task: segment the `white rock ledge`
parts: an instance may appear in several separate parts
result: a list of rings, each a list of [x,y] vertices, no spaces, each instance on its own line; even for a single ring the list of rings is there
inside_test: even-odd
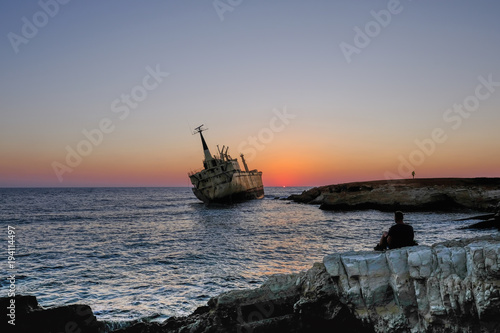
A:
[[[373,327],[376,332],[393,332],[406,331],[415,332],[432,331],[441,326],[445,332],[471,332],[476,331],[480,322],[481,331],[494,332],[500,331],[500,239],[492,237],[480,240],[465,240],[437,244],[433,246],[418,246],[381,252],[351,252],[326,256],[323,261],[326,270],[338,286],[338,295],[342,303],[350,305],[357,318]]]

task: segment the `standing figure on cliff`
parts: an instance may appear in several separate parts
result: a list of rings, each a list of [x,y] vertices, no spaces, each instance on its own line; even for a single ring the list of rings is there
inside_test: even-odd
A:
[[[409,246],[417,245],[414,239],[414,234],[413,227],[403,222],[404,215],[400,210],[395,213],[395,220],[396,224],[391,227],[388,232],[384,232],[381,238],[379,243],[374,249],[380,251],[382,250],[399,248]]]

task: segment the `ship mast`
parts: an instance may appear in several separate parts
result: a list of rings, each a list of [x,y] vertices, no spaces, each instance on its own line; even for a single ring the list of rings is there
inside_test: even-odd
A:
[[[204,138],[202,134],[203,131],[208,130],[201,127],[203,127],[203,123],[202,125],[196,128],[195,127],[195,132],[192,134],[196,134],[199,133],[201,138],[202,143],[205,157],[205,161],[207,162],[213,159],[213,158],[208,147]]]
[[[246,172],[249,172],[249,169],[244,158],[244,156],[242,153],[240,156],[242,160],[242,162],[244,166]]]

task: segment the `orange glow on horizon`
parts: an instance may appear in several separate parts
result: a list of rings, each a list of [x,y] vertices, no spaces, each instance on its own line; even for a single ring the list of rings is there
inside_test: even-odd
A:
[[[187,172],[201,168],[203,156],[197,141],[192,147],[169,149],[165,152],[162,145],[150,146],[146,149],[141,149],[141,144],[120,149],[108,147],[96,148],[92,154],[83,158],[81,163],[63,176],[64,181],[60,183],[51,165],[54,160],[65,164],[65,151],[36,151],[32,149],[12,151],[7,154],[0,165],[1,186],[81,186],[172,186],[191,187]],[[400,157],[408,160],[413,147],[399,151],[368,149],[364,148],[357,142],[354,146],[338,147],[329,150],[307,143],[300,144],[296,141],[286,142],[276,141],[257,153],[253,159],[246,160],[250,169],[257,169],[263,172],[263,184],[268,187],[285,187],[302,186],[309,187],[359,181],[382,180],[387,171],[399,178],[410,178],[411,171],[399,172],[401,165]],[[468,153],[468,158],[464,158],[462,151],[456,147],[449,147],[426,157],[424,162],[414,168],[417,178],[448,177],[498,177],[500,157],[493,155],[485,148]],[[233,154],[243,166],[238,155]]]

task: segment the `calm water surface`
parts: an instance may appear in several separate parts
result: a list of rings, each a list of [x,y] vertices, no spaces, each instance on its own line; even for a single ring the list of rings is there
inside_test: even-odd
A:
[[[317,206],[292,203],[275,198],[301,192],[306,188],[266,188],[266,198],[229,206],[206,207],[196,199],[189,188],[73,188],[69,189],[0,189],[0,222],[6,236],[8,224],[16,228],[17,252],[17,287],[19,293],[35,295],[42,306],[47,306],[80,303],[91,305],[98,319],[108,322],[110,326],[136,319],[159,321],[172,316],[187,315],[210,298],[230,289],[258,287],[269,275],[306,270],[329,253],[351,250],[371,250],[380,237],[381,232],[388,229],[393,221],[393,214],[374,211],[336,212],[320,211]],[[417,241],[421,244],[430,245],[439,241],[489,234],[494,231],[465,231],[456,229],[471,222],[457,222],[452,220],[481,213],[471,211],[454,213],[408,213],[405,220],[414,226]],[[2,291],[7,289],[7,281],[1,280]]]

